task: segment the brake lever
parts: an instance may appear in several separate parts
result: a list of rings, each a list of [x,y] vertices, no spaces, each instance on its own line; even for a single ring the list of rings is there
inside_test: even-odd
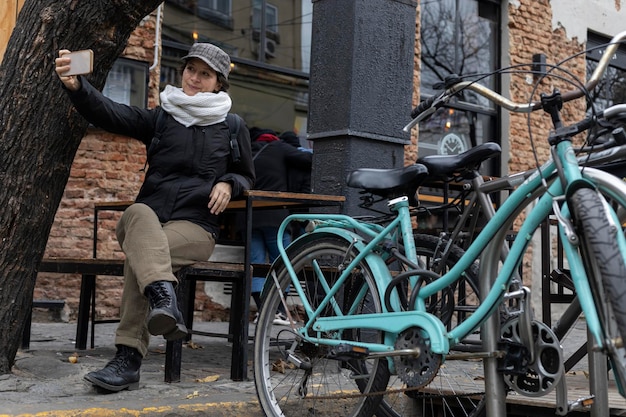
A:
[[[442,105],[450,99],[451,95],[447,94],[442,94],[441,96],[434,100],[430,108],[422,112],[404,127],[403,130],[404,132],[409,133],[413,127],[423,120],[429,117]]]

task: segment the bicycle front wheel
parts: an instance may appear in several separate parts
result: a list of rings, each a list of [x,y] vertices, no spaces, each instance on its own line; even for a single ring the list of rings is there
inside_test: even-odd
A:
[[[273,282],[264,295],[256,331],[254,351],[254,369],[257,394],[264,412],[269,416],[355,416],[363,417],[373,415],[382,400],[382,396],[368,393],[384,392],[389,378],[387,359],[368,359],[361,355],[348,352],[340,353],[331,347],[307,341],[297,332],[309,319],[303,305],[307,304],[321,312],[321,317],[382,312],[381,304],[371,270],[364,261],[351,270],[349,276],[326,303],[324,300],[344,269],[357,253],[351,242],[333,235],[318,233],[299,239],[288,248],[290,259],[306,298],[302,301],[299,296],[288,295],[293,283],[286,268],[279,261],[267,277]],[[382,332],[374,330],[351,329],[333,334],[319,334],[310,329],[307,334],[316,337],[345,340],[348,345],[350,341],[383,342]],[[291,325],[275,322],[275,315],[282,304],[291,318]]]
[[[587,273],[592,294],[604,336],[604,340],[608,342],[608,355],[619,379],[624,383],[626,375],[626,353],[621,340],[625,340],[626,330],[626,305],[624,301],[626,294],[626,267],[623,256],[617,244],[617,233],[622,233],[622,229],[611,222],[601,196],[594,190],[586,188],[578,189],[572,196],[571,200],[573,215],[578,235],[582,242],[581,247],[585,269]]]

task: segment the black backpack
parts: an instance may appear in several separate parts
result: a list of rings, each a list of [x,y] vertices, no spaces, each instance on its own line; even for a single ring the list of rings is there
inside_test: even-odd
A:
[[[229,129],[230,135],[229,143],[231,156],[233,163],[237,163],[241,160],[241,155],[237,139],[242,122],[241,117],[236,114],[228,113],[226,120]],[[167,116],[166,112],[159,108],[158,113],[155,132],[147,151],[148,155],[152,149],[159,143],[164,130]],[[146,162],[142,171],[145,171],[147,164],[147,159]]]

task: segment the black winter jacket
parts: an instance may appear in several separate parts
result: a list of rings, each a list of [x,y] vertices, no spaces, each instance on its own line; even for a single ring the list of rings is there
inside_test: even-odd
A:
[[[255,157],[254,161],[255,171],[257,175],[254,188],[258,190],[273,191],[296,191],[288,189],[290,170],[295,169],[310,172],[312,164],[312,154],[310,153],[301,151],[294,147],[280,140],[270,142],[256,141],[252,142],[252,152]],[[253,227],[278,227],[284,218],[289,214],[289,210],[264,210],[253,213]]]
[[[188,220],[201,226],[209,232],[217,234],[219,230],[218,216],[211,214],[208,208],[209,195],[216,182],[229,182],[232,186],[232,199],[240,197],[244,191],[252,188],[255,180],[254,165],[252,160],[249,133],[244,122],[240,127],[238,141],[241,154],[240,162],[232,163],[229,142],[229,128],[225,121],[214,125],[185,127],[168,114],[159,143],[150,148],[147,158],[149,166],[136,201],[150,206],[162,222],[173,220]],[[163,109],[144,109],[117,103],[105,97],[81,76],[81,89],[75,92],[68,91],[69,96],[77,110],[92,124],[110,132],[135,138],[143,142],[148,149],[155,134],[158,112]]]

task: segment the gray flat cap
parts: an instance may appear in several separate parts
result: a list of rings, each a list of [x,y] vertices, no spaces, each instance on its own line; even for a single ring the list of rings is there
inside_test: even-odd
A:
[[[223,74],[227,79],[230,69],[231,60],[228,54],[218,47],[209,43],[195,43],[190,49],[187,55],[181,59],[186,60],[192,58],[199,58],[212,68],[217,72]]]

